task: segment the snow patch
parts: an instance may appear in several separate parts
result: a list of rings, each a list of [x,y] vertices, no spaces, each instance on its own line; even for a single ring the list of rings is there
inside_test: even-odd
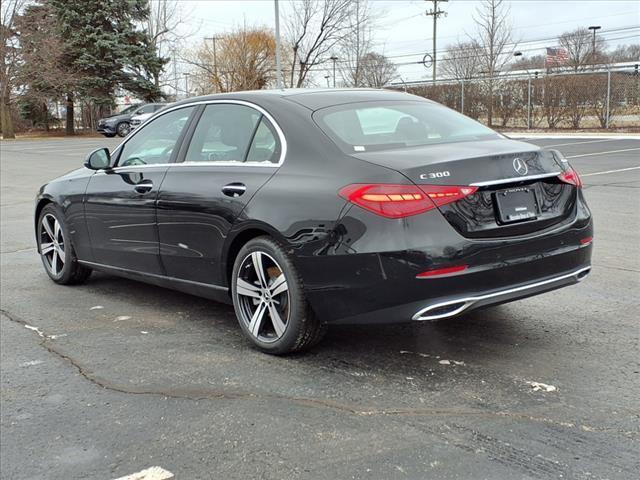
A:
[[[553,392],[557,391],[557,387],[556,387],[552,385],[539,382],[529,381],[525,382],[531,386],[533,391],[535,392],[539,391],[548,392]]]
[[[34,360],[30,361],[24,362],[19,365],[21,367],[26,367],[39,365],[43,363],[45,363],[41,360]]]

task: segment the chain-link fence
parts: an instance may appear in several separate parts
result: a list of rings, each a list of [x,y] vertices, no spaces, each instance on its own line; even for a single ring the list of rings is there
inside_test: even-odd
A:
[[[550,73],[538,70],[494,77],[483,77],[469,80],[443,81],[394,85],[392,86],[439,102],[493,127],[544,129],[583,129],[640,128],[640,78],[637,65],[631,65],[576,72]]]

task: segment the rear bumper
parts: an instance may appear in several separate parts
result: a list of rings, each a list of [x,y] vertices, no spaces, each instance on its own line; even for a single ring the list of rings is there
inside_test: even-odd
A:
[[[330,323],[398,323],[416,320],[433,320],[454,316],[477,308],[504,303],[575,284],[587,275],[591,265],[592,243],[583,244],[582,240],[593,236],[592,222],[587,217],[584,222],[575,222],[571,225],[535,237],[482,242],[460,238],[449,229],[434,228],[421,231],[443,232],[451,241],[434,242],[435,245],[390,252],[345,254],[303,258],[299,259],[308,299],[317,316]],[[418,279],[415,275],[426,270],[455,265],[468,265],[464,271],[448,275]]]
[[[421,321],[437,320],[456,316],[472,309],[504,303],[543,293],[580,282],[590,273],[591,267],[587,266],[571,272],[532,283],[516,286],[506,289],[481,294],[473,296],[459,296],[437,303],[429,302],[412,316],[412,320]]]
[[[518,300],[575,284],[584,279],[590,271],[591,245],[529,261],[510,265],[495,266],[491,268],[477,267],[463,274],[420,280],[405,276],[403,281],[398,278],[389,278],[390,269],[388,260],[379,259],[378,270],[386,268],[387,279],[364,285],[352,277],[350,282],[343,278],[341,285],[308,290],[307,295],[314,310],[320,318],[330,323],[343,324],[400,323],[415,321],[429,321],[453,317],[480,308]],[[371,275],[375,274],[376,267],[371,265],[367,272]],[[350,287],[345,283],[352,283]]]

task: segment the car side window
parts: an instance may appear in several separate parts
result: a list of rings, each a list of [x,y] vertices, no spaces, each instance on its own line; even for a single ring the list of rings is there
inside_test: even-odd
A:
[[[146,124],[131,137],[124,145],[119,157],[118,166],[127,166],[157,164],[164,164],[169,162],[175,146],[195,107],[184,107],[159,116]]]
[[[247,106],[234,104],[212,104],[206,106],[195,130],[185,157],[185,162],[244,162],[251,142],[261,117],[260,112]]]
[[[274,128],[268,120],[263,116],[255,132],[246,160],[248,162],[261,162],[278,163],[280,155],[280,146]]]

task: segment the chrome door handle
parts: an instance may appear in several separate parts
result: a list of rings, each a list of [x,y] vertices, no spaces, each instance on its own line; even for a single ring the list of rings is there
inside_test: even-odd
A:
[[[153,183],[149,180],[145,180],[140,183],[136,184],[134,188],[135,191],[142,194],[147,193],[152,190],[153,186]]]
[[[246,190],[246,186],[243,184],[238,182],[234,182],[226,185],[222,188],[222,192],[226,195],[232,197],[238,197],[244,194]]]

